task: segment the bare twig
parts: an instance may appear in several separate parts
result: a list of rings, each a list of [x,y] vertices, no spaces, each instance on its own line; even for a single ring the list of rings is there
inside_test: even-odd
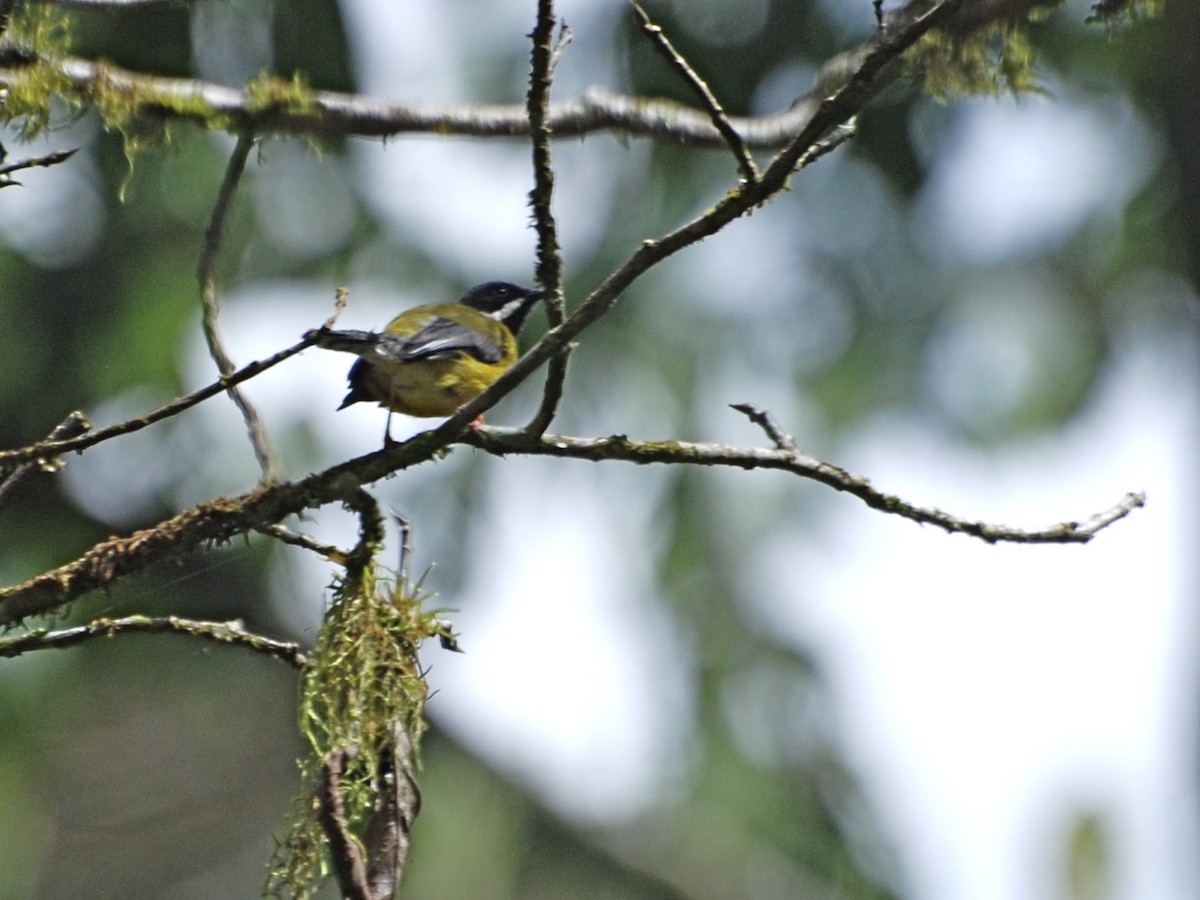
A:
[[[119,10],[168,6],[184,7],[195,4],[199,0],[36,0],[36,1],[68,9],[89,10],[101,10],[106,9]]]
[[[321,543],[306,535],[294,531],[280,524],[273,524],[256,529],[261,533],[290,545],[296,546],[314,553],[337,564],[343,564],[348,557],[348,553],[335,545]]]
[[[636,441],[620,435],[598,438],[587,438],[550,434],[535,438],[518,429],[485,427],[462,434],[461,442],[501,455],[515,453],[597,461],[617,460],[642,464],[663,463],[779,470],[810,479],[856,497],[872,508],[953,533],[965,534],[992,543],[1002,542],[1032,544],[1059,543],[1087,543],[1099,532],[1145,504],[1145,494],[1131,492],[1111,508],[1082,521],[1070,521],[1039,529],[1021,529],[968,519],[928,506],[921,506],[874,488],[867,479],[792,448],[777,446],[773,449],[731,447],[721,444],[678,441]]]
[[[391,512],[394,521],[396,522],[400,537],[400,545],[398,554],[397,577],[397,585],[407,585],[409,581],[409,565],[412,555],[411,538],[412,528],[408,519],[393,510]]]
[[[559,34],[552,51],[549,62],[548,73],[551,81],[558,63],[573,39],[573,33],[567,24],[564,19],[560,25]]]
[[[178,414],[210,398],[227,390],[229,386],[239,384],[262,373],[312,345],[312,338],[306,337],[297,343],[263,360],[251,362],[236,372],[192,393],[176,399],[149,413],[81,436],[62,440],[49,440],[19,448],[0,452],[0,470],[34,460],[49,461],[68,452],[79,451],[113,438],[138,431],[155,423]]]
[[[432,458],[448,443],[456,439],[499,455],[521,453],[591,460],[619,459],[636,463],[663,463],[729,466],[746,469],[777,469],[809,478],[859,497],[868,506],[922,523],[996,542],[1039,543],[1077,543],[1086,541],[1146,502],[1142,494],[1130,494],[1110,509],[1082,522],[1068,522],[1046,529],[1028,531],[963,519],[936,509],[922,507],[873,489],[867,480],[797,451],[729,448],[722,445],[673,441],[642,443],[620,436],[590,439],[556,435],[536,437],[511,429],[451,427],[454,416],[442,427],[422,433],[393,447],[356,458],[297,482],[264,487],[238,497],[207,502],[148,529],[97,544],[77,560],[0,591],[0,625],[16,623],[29,616],[46,613],[94,589],[104,587],[163,558],[178,556],[207,543],[219,542],[310,508],[337,501],[352,503],[363,485]]]
[[[245,132],[240,135],[227,167],[205,236],[204,248],[198,268],[203,308],[203,331],[209,351],[221,375],[227,378],[237,370],[224,348],[218,327],[219,307],[215,270],[216,260],[219,254],[224,227],[237,185],[243,173],[247,159],[254,142],[253,133]],[[227,393],[242,415],[256,458],[260,465],[263,483],[272,483],[278,480],[270,454],[264,426],[256,409],[235,385],[228,385]]]
[[[755,424],[762,428],[778,449],[786,451],[795,451],[797,447],[793,436],[783,431],[768,411],[747,403],[741,404],[731,404],[731,408],[744,414]]]
[[[50,152],[39,156],[22,159],[12,163],[5,163],[0,166],[0,188],[11,186],[18,186],[22,183],[10,177],[13,172],[34,167],[49,167],[62,163],[69,159],[77,152],[78,148],[69,150]],[[3,24],[7,18],[3,14],[3,9],[0,9],[0,33],[3,33]]]
[[[10,471],[7,475],[0,476],[0,511],[6,506],[16,488],[40,467],[37,463],[32,461],[23,464]],[[68,439],[84,433],[91,429],[91,423],[82,412],[76,411],[71,413],[51,431],[47,438],[48,442]]]
[[[85,625],[58,630],[37,629],[18,636],[0,639],[0,657],[16,657],[36,650],[69,648],[97,638],[108,638],[123,634],[155,634],[174,633],[190,635],[218,643],[240,646],[271,656],[297,668],[303,668],[307,662],[297,643],[278,641],[246,631],[240,619],[223,622],[199,621],[176,617],[155,618],[138,615],[117,619],[100,618]]]
[[[537,256],[537,278],[544,292],[544,304],[549,329],[561,326],[565,319],[565,307],[562,289],[562,264],[552,206],[554,179],[551,157],[551,130],[548,124],[549,96],[555,50],[551,44],[555,22],[552,0],[539,0],[537,22],[531,36],[530,86],[527,97],[527,111],[532,139],[532,155],[534,182],[529,198],[538,237]],[[537,412],[527,427],[531,433],[540,434],[548,427],[554,416],[563,393],[570,348],[568,344],[550,359],[542,400]]]
[[[708,113],[713,125],[730,148],[743,178],[751,182],[758,179],[758,170],[742,138],[734,128],[721,104],[706,83],[675,48],[659,26],[653,23],[639,4],[633,3],[632,8],[642,30],[650,39],[654,46],[695,93]]]
[[[846,122],[832,128],[825,137],[814,143],[801,157],[797,165],[798,170],[808,166],[834,150],[856,134],[855,118],[851,118]]]

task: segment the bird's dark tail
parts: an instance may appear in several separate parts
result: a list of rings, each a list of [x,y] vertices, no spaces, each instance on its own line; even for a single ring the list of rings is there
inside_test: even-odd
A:
[[[337,409],[342,410],[353,403],[376,400],[367,390],[364,382],[367,375],[369,366],[361,357],[352,366],[348,375],[348,380],[350,389]]]
[[[311,338],[315,346],[325,349],[359,354],[377,345],[380,335],[374,332],[354,330],[335,330],[324,328],[320,328],[308,332],[304,337]]]

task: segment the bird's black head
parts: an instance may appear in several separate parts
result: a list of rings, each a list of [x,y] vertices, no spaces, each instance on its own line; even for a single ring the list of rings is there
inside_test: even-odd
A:
[[[507,282],[494,281],[478,285],[468,290],[458,302],[476,309],[503,323],[515,334],[519,333],[531,308],[542,296],[542,290],[521,287]]]

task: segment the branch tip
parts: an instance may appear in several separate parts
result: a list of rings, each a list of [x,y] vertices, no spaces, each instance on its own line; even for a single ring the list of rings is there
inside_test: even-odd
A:
[[[730,404],[731,408],[744,414],[755,424],[759,426],[773,442],[778,449],[786,451],[795,451],[797,447],[794,438],[781,429],[769,412],[753,405],[748,403]]]
[[[733,126],[727,114],[707,84],[677,50],[666,36],[661,27],[654,23],[638,3],[630,4],[643,32],[651,41],[660,54],[694,92],[709,115],[712,124],[732,152],[744,183],[755,184],[759,177],[758,169],[741,136]]]

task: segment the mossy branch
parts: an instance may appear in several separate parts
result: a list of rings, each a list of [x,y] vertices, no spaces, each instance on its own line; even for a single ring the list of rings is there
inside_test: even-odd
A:
[[[427,688],[417,655],[421,643],[445,630],[436,614],[421,609],[421,591],[401,576],[387,576],[375,560],[383,539],[383,522],[376,502],[361,488],[348,496],[347,502],[360,516],[360,543],[348,556],[344,575],[334,583],[333,598],[304,673],[299,726],[310,746],[310,754],[300,763],[304,791],[290,831],[278,848],[266,892],[297,899],[315,895],[326,875],[326,852],[343,897],[377,900],[393,896],[403,874],[412,824],[421,804],[415,776]]]
[[[50,95],[60,94],[76,105],[93,104],[110,125],[129,131],[135,119],[145,122],[191,121],[209,128],[266,135],[278,133],[330,136],[388,137],[408,133],[518,138],[534,133],[527,105],[453,106],[391,104],[347,94],[312,89],[300,75],[288,79],[264,73],[240,90],[193,79],[165,78],[56,53],[42,53],[39,45],[0,47],[0,81],[9,91],[6,117],[26,117],[27,130],[35,131],[47,122]],[[598,89],[572,101],[548,103],[544,125],[555,140],[605,131],[700,147],[719,148],[740,145],[747,149],[782,149],[807,127],[824,99],[844,84],[866,57],[939,7],[938,26],[944,37],[933,43],[942,55],[933,55],[927,47],[915,59],[934,59],[943,70],[947,51],[969,60],[979,55],[961,48],[980,46],[976,33],[986,26],[997,25],[1006,31],[1062,0],[979,0],[936,4],[928,0],[913,0],[889,14],[877,38],[837,55],[820,68],[812,89],[775,114],[758,117],[729,116],[715,125],[711,105],[701,110],[666,100],[626,96]],[[1013,85],[1033,83],[1027,66],[1010,53],[992,61],[1008,68],[998,76]],[[875,92],[893,82],[902,73],[898,63],[874,81]]]

